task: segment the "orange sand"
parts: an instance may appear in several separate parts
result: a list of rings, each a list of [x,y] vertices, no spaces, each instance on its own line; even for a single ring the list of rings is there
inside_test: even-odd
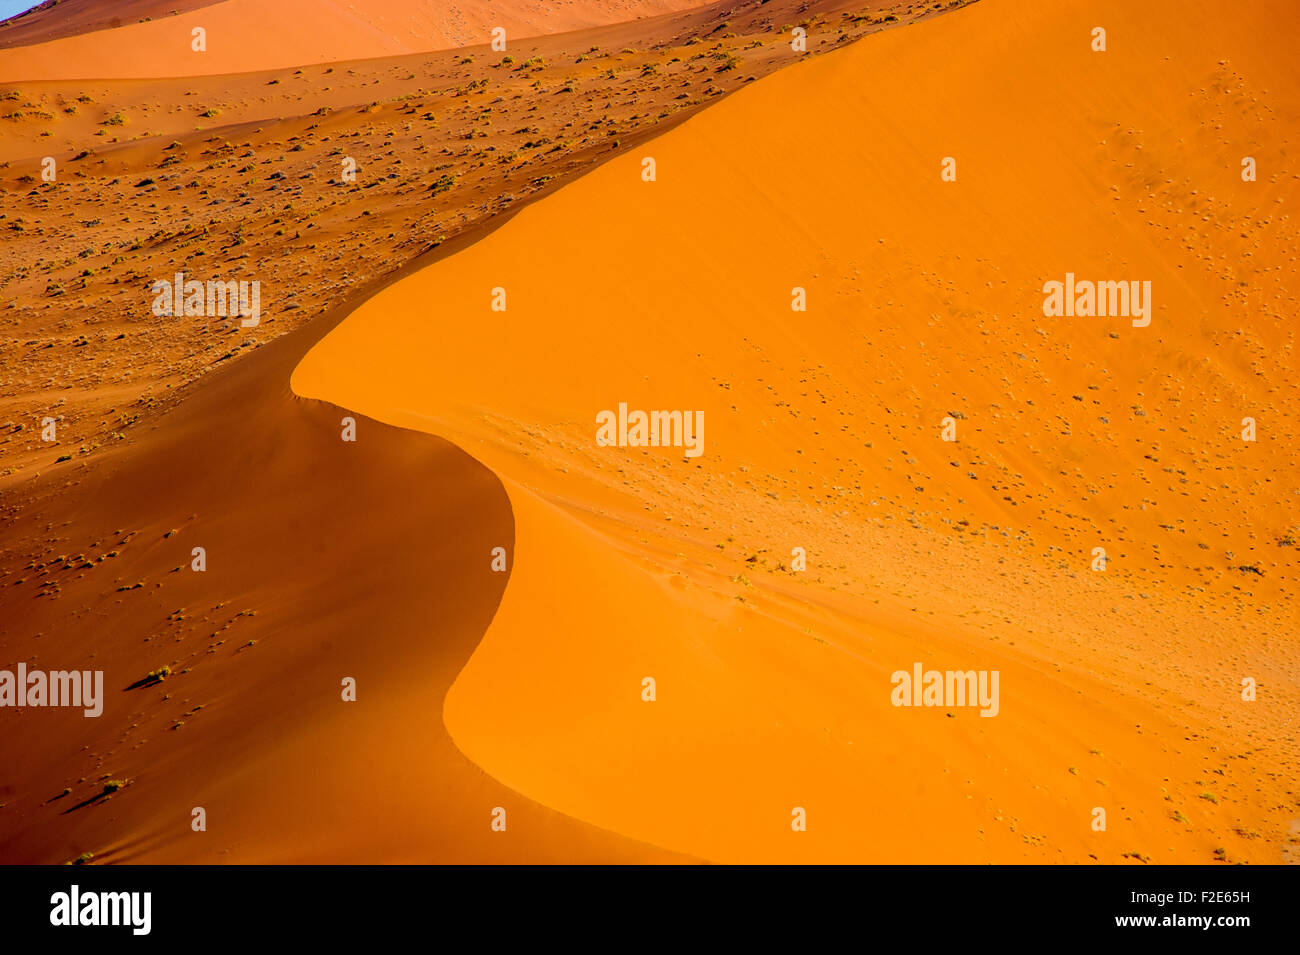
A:
[[[374,294],[380,272],[443,239],[440,256],[478,237],[483,218],[646,138],[653,127],[789,62],[788,48],[770,18],[833,16],[808,50],[826,50],[871,30],[906,27],[915,15],[864,2],[869,15],[832,16],[839,0],[796,14],[800,0],[773,0],[738,12],[722,4],[668,17],[539,39],[524,48],[546,64],[508,69],[446,53],[303,71],[195,79],[16,85],[0,160],[15,213],[4,212],[8,340],[0,350],[7,421],[0,444],[0,667],[102,667],[108,691],[102,718],[87,721],[75,712],[0,708],[0,862],[62,862],[93,852],[93,862],[680,861],[684,858],[531,802],[475,766],[454,746],[440,718],[443,699],[494,614],[510,575],[482,572],[488,546],[514,547],[514,522],[503,487],[491,473],[443,441],[360,418],[358,445],[339,443],[340,409],[290,394],[289,375],[310,346],[349,310],[349,297]],[[184,265],[268,279],[264,325],[253,330],[140,315],[142,285]],[[346,192],[316,167],[341,142],[393,172],[375,189],[373,166]],[[72,161],[71,178],[37,185],[31,172],[45,151]],[[245,203],[251,157],[284,170]],[[58,415],[59,442],[46,445],[30,425],[48,411]],[[449,169],[461,181],[428,202],[428,182]],[[340,701],[339,678],[359,679],[358,703]],[[509,833],[489,829],[491,807],[508,808]],[[208,571],[189,570],[192,546],[208,548]],[[208,832],[190,830],[192,807],[208,810]],[[540,111],[537,100],[571,83],[574,90]],[[172,674],[153,686],[135,682],[165,664]],[[99,122],[120,109],[129,119],[107,134]],[[569,73],[578,55],[596,47],[578,78]],[[429,152],[448,159],[409,176]],[[201,226],[193,210],[227,207]],[[209,128],[193,128],[198,112],[218,114]],[[461,145],[469,122],[482,134]],[[105,798],[106,780],[127,782]],[[521,153],[498,165],[494,151]]]
[[[1294,337],[1297,178],[1288,165],[1300,96],[1285,3],[986,1],[777,73],[523,211],[490,237],[375,296],[314,348],[293,374],[293,391],[454,440],[502,477],[516,518],[512,576],[487,636],[449,693],[444,718],[459,747],[490,774],[535,800],[610,830],[713,860],[1040,861],[1277,862],[1295,804],[1296,608],[1296,507]],[[889,674],[920,660],[928,667],[1000,670],[1001,715],[891,707]],[[1044,318],[1042,284],[1065,275],[1152,281],[1156,312],[1148,329],[1119,318]],[[706,453],[595,447],[595,415],[626,400],[632,408],[703,409]],[[940,441],[940,421],[959,412],[957,444]],[[786,572],[792,546],[808,549],[807,572]],[[790,312],[791,287],[808,288],[808,314]],[[1259,182],[1240,181],[1241,156],[1257,157]],[[1094,25],[1109,30],[1109,53],[1089,50]],[[1256,444],[1238,437],[1245,415],[1261,422]],[[1240,701],[1241,677],[1259,680],[1258,702]],[[508,312],[488,311],[493,287],[508,289]],[[1104,575],[1088,570],[1095,545],[1112,558]],[[958,159],[958,182],[940,182],[942,157]],[[640,180],[641,155],[657,160],[658,182]],[[657,678],[659,701],[641,702],[642,677]],[[794,806],[808,810],[808,832],[790,831]],[[1091,831],[1093,807],[1107,809],[1108,831]]]
[[[514,537],[508,503],[496,478],[446,442],[410,435],[360,417],[356,444],[340,442],[340,409],[290,396],[285,381],[314,333],[306,328],[260,349],[206,386],[129,447],[72,471],[22,515],[68,556],[7,581],[1,667],[19,658],[33,668],[62,669],[75,664],[105,671],[105,711],[95,720],[65,709],[0,708],[0,862],[56,864],[93,852],[93,863],[624,862],[681,861],[680,857],[613,835],[522,798],[474,766],[453,744],[439,718],[443,697],[491,619],[506,580],[482,574],[459,555]],[[153,686],[128,686],[165,664],[172,674]],[[191,547],[207,549],[207,571],[191,571]],[[96,798],[109,778],[128,782],[109,798]],[[356,702],[342,701],[342,678],[356,680]],[[206,810],[206,831],[191,830],[193,808]],[[490,828],[495,807],[506,809],[506,831]]]

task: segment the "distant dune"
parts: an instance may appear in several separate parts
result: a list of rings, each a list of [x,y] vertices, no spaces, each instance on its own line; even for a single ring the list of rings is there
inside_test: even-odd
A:
[[[613,831],[713,860],[1277,862],[1294,809],[1297,634],[1295,530],[1300,524],[1295,358],[1299,180],[1291,160],[1300,87],[1287,3],[989,0],[774,74],[522,211],[491,236],[378,294],[317,345],[293,374],[294,392],[452,439],[502,477],[516,519],[512,577],[485,639],[447,697],[446,721],[459,747],[493,776],[538,801]],[[891,706],[891,673],[925,667],[1000,672],[1001,712]],[[703,411],[705,450],[598,447],[596,415],[619,406]],[[1151,281],[1152,318],[1045,316],[1044,286],[1066,278]],[[1253,703],[1241,698],[1245,678],[1267,687]],[[1258,182],[1242,181],[1243,156],[1257,160]],[[1260,421],[1257,441],[1241,440],[1245,417]],[[791,311],[793,288],[806,289],[807,313]],[[807,550],[807,571],[792,572],[793,548]],[[1096,26],[1108,31],[1106,52],[1091,49]]]
[[[62,37],[115,28],[139,22],[192,11],[219,3],[224,0],[45,0],[29,9],[0,21],[0,49],[41,43]]]
[[[144,78],[235,73],[404,54],[490,43],[494,26],[506,28],[507,40],[562,32],[702,6],[700,0],[415,0],[227,0],[200,5],[163,0],[135,0],[121,5],[105,0],[69,0],[70,12],[63,5],[33,12],[0,29],[0,58],[0,82],[18,80]],[[204,53],[192,50],[193,29],[206,30]]]

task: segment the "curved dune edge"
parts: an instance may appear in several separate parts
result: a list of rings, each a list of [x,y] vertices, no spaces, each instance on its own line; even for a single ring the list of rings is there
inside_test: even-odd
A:
[[[984,3],[777,73],[650,143],[659,181],[640,182],[641,155],[623,155],[520,213],[496,233],[376,295],[317,345],[294,371],[291,387],[393,424],[447,436],[502,477],[517,521],[513,574],[487,635],[449,693],[443,715],[456,744],[489,773],[531,798],[613,831],[718,861],[1214,861],[1279,862],[1295,755],[1282,721],[1297,696],[1293,553],[1263,540],[1295,520],[1294,417],[1283,416],[1248,449],[1235,436],[1242,413],[1296,401],[1285,373],[1292,336],[1276,303],[1294,300],[1296,228],[1276,213],[1296,201],[1295,181],[1274,174],[1248,187],[1237,178],[1244,140],[1262,168],[1283,169],[1296,68],[1275,25],[1290,16],[1283,3],[1245,3],[1228,16],[1213,4]],[[1151,279],[1159,291],[1157,321],[1142,331],[1123,319],[1044,319],[1041,283],[1066,271]],[[622,400],[634,408],[704,409],[707,453],[692,461],[673,450],[596,448],[594,414]],[[1000,670],[1001,715],[891,707],[889,674],[918,661],[935,668]],[[1269,566],[1244,589],[1222,550]],[[796,543],[809,549],[809,573],[794,577],[776,566]],[[958,447],[938,441],[938,421],[954,408],[964,415]],[[1271,689],[1248,707],[1237,695],[1243,673]],[[809,288],[810,315],[791,320],[789,289]],[[960,156],[959,184],[939,185],[939,159]],[[1113,555],[1107,575],[1086,570],[1099,540]],[[1097,22],[1111,32],[1105,60],[1087,48]],[[488,311],[496,286],[509,290],[508,313]],[[792,807],[808,810],[809,831],[791,833]],[[1246,250],[1251,260],[1225,271],[1219,254]],[[640,700],[642,677],[658,680],[658,702]],[[1096,807],[1108,810],[1108,831],[1091,829]]]
[[[586,0],[556,5],[506,0],[488,8],[461,9],[446,0],[368,0],[360,5],[329,0],[282,0],[269,4],[259,0],[226,0],[172,16],[169,6],[154,19],[0,51],[0,80],[148,79],[240,73],[418,53],[489,44],[494,26],[504,27],[508,40],[531,38],[669,13],[704,5],[694,0]],[[198,53],[191,48],[194,28],[206,30],[206,49]]]
[[[30,546],[43,566],[0,589],[0,667],[22,659],[30,668],[103,670],[105,698],[101,716],[86,720],[78,710],[0,708],[6,759],[0,770],[0,863],[58,864],[91,852],[95,863],[625,863],[694,861],[590,826],[524,798],[481,771],[455,747],[440,719],[442,700],[490,622],[507,581],[477,573],[462,557],[514,538],[508,499],[495,476],[445,441],[384,426],[356,414],[357,443],[341,442],[342,409],[290,394],[290,371],[331,322],[329,315],[217,372],[183,402],[140,429],[130,444],[6,494],[6,507],[22,506],[5,527],[4,564],[21,567]],[[165,664],[172,670],[161,684],[127,687]],[[206,550],[206,571],[189,569],[194,546]],[[356,702],[341,700],[342,678],[356,680]],[[506,809],[507,831],[491,829],[493,808]],[[128,781],[108,799],[99,795],[108,778]],[[206,831],[191,830],[193,808],[206,811]]]

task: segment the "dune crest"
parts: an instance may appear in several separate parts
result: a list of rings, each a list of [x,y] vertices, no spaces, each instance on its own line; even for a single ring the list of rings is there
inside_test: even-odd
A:
[[[487,636],[449,692],[444,718],[457,745],[494,777],[534,799],[607,829],[718,861],[1277,861],[1289,818],[1285,778],[1294,775],[1295,640],[1296,387],[1286,374],[1294,339],[1297,180],[1287,165],[1298,69],[1283,33],[1287,4],[983,1],[963,11],[864,41],[764,79],[520,212],[493,235],[376,295],[316,346],[293,372],[293,391],[453,440],[501,476],[517,522],[512,576]],[[623,401],[635,408],[703,410],[708,422],[707,453],[688,459],[678,447],[598,447],[595,416]],[[915,666],[1000,673],[1000,714],[891,704],[891,675]],[[1066,275],[1152,282],[1152,320],[1044,313],[1044,283]],[[1239,437],[1244,416],[1270,420],[1251,444]],[[1244,676],[1270,689],[1248,705],[1239,696]],[[1241,180],[1243,155],[1258,160],[1259,181]],[[1107,53],[1090,48],[1097,24],[1108,30]],[[507,291],[507,311],[491,311],[495,288]],[[1092,571],[1097,546],[1110,556],[1104,572]]]

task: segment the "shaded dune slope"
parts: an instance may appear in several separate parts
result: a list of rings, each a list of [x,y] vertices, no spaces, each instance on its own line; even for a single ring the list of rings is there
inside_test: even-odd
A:
[[[516,519],[515,569],[490,631],[448,696],[447,722],[459,747],[496,777],[545,804],[634,837],[717,860],[1275,862],[1295,816],[1296,510],[1294,339],[1297,68],[1280,25],[1294,22],[1285,3],[983,3],[770,76],[525,210],[489,238],[379,293],[318,344],[293,373],[293,391],[452,439],[502,476]],[[1000,670],[1001,714],[891,707],[889,674],[920,661],[935,668]],[[1082,278],[1151,280],[1156,309],[1147,329],[1122,318],[1045,318],[1042,285],[1070,270]],[[703,409],[707,450],[597,448],[595,414],[623,400],[633,409]],[[1245,415],[1270,422],[1251,445],[1239,439]],[[1109,30],[1109,52],[1092,53],[1089,33],[1099,23]],[[1241,156],[1258,158],[1260,182],[1241,182]],[[808,314],[791,314],[791,287],[808,289]],[[808,549],[808,573],[789,572],[792,546]],[[1267,688],[1253,704],[1239,697],[1244,676]],[[940,182],[942,157],[958,158],[958,182]],[[1097,545],[1112,555],[1104,575],[1088,569]],[[940,441],[941,419],[958,420],[958,443]],[[641,181],[641,156],[657,160],[657,182]],[[794,807],[808,811],[808,832],[791,832]],[[495,287],[508,291],[507,312],[489,311]],[[657,679],[659,700],[642,702],[643,677]],[[1107,810],[1109,829],[1093,830],[1094,809]]]
[[[116,28],[150,18],[197,10],[223,1],[221,0],[97,0],[46,0],[29,9],[0,21],[0,49],[40,43],[64,37]]]
[[[454,748],[441,721],[443,696],[494,614],[507,575],[489,572],[491,548],[511,545],[514,529],[507,499],[494,476],[444,441],[408,434],[360,417],[356,443],[343,443],[339,409],[289,394],[288,373],[331,320],[268,344],[160,418],[129,448],[78,468],[73,477],[35,482],[7,504],[4,564],[30,563],[24,580],[0,592],[0,659],[6,667],[103,669],[107,702],[98,720],[67,710],[0,709],[6,756],[0,776],[0,861],[54,864],[92,851],[95,862],[654,861],[675,858],[532,804],[485,775]],[[129,687],[165,664],[172,674],[153,685]],[[190,570],[194,546],[206,547],[207,571]],[[342,678],[356,679],[357,702],[341,701]],[[190,831],[194,806],[207,812],[207,832]],[[494,807],[507,810],[505,833],[489,828]],[[107,798],[96,798],[110,778],[128,784]]]

